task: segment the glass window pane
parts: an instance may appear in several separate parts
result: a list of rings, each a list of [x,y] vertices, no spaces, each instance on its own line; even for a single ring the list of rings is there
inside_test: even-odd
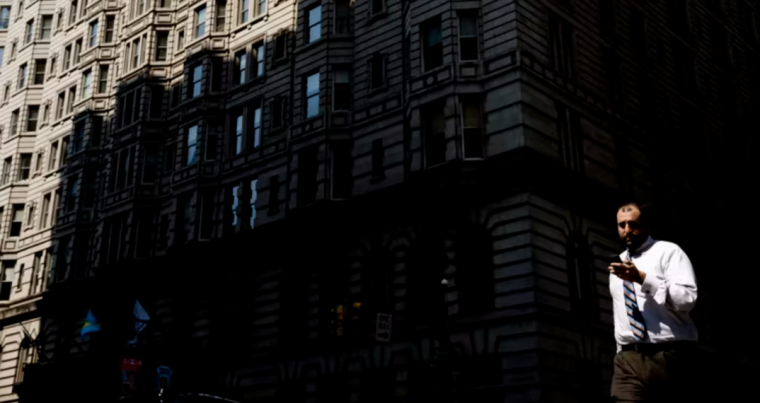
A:
[[[461,16],[460,19],[460,34],[463,36],[476,36],[477,32],[476,19],[472,16]]]
[[[319,109],[319,97],[317,96],[313,96],[308,99],[308,104],[307,117],[317,116]]]
[[[319,92],[319,73],[312,75],[307,78],[307,94],[310,95],[315,94]]]
[[[309,11],[309,15],[308,17],[309,21],[309,25],[312,26],[321,22],[321,7],[315,7]]]

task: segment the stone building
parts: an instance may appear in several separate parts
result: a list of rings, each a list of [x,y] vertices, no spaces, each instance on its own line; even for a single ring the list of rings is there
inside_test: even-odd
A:
[[[701,299],[696,312],[706,364],[722,370],[711,380],[737,393],[757,369],[758,357],[749,342],[750,323],[736,307],[748,305],[752,283],[735,280],[752,267],[734,251],[752,250],[743,234],[757,172],[758,5],[746,0],[305,0],[0,0],[0,259],[2,263],[0,401],[105,400],[132,393],[156,393],[158,366],[172,368],[172,390],[213,393],[245,401],[603,401],[609,393],[614,346],[605,257],[620,250],[612,220],[617,203],[630,197],[657,204],[662,218],[657,236],[682,244],[696,265]],[[138,299],[151,318],[134,345],[133,306]],[[135,386],[119,370],[123,357],[141,360]],[[102,331],[79,337],[88,309],[98,318]],[[377,332],[378,314],[392,315],[391,332]]]

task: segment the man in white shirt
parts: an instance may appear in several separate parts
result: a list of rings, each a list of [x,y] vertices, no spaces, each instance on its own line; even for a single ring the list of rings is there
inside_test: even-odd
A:
[[[611,393],[615,402],[687,401],[695,391],[695,361],[697,330],[689,315],[696,302],[697,296],[696,280],[690,260],[679,246],[673,243],[652,239],[646,215],[646,209],[635,203],[629,203],[619,209],[617,215],[618,233],[628,249],[619,255],[623,263],[610,263],[610,291],[612,296],[617,352],[614,361],[614,370]]]

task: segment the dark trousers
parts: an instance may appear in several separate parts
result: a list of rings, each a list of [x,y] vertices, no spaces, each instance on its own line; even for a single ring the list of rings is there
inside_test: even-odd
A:
[[[700,395],[700,385],[696,343],[666,343],[661,346],[646,346],[651,348],[644,348],[639,351],[623,351],[617,354],[614,359],[614,371],[611,389],[612,401],[617,402],[679,402],[696,401]]]

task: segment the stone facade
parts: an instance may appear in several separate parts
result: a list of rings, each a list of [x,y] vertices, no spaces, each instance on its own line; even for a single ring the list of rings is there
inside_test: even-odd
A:
[[[157,364],[174,369],[176,390],[216,393],[241,400],[274,401],[466,400],[477,401],[603,401],[608,394],[614,345],[605,256],[620,249],[612,222],[615,204],[628,197],[656,203],[665,218],[657,235],[678,242],[693,257],[700,283],[700,306],[695,313],[705,353],[749,378],[759,359],[745,336],[729,334],[724,324],[742,322],[724,289],[749,290],[728,281],[711,267],[743,264],[714,252],[750,243],[699,235],[735,233],[757,170],[758,8],[750,1],[528,0],[433,1],[381,0],[130,0],[126,1],[0,0],[0,7],[11,7],[8,28],[0,27],[0,131],[0,183],[0,253],[3,281],[0,400],[41,401],[64,397],[101,400],[120,395],[118,358],[138,356],[147,364],[143,390],[152,389]],[[128,350],[135,298],[152,316],[136,347]],[[391,342],[375,342],[376,314],[393,314]],[[103,330],[82,340],[78,335],[88,308],[100,319]]]

